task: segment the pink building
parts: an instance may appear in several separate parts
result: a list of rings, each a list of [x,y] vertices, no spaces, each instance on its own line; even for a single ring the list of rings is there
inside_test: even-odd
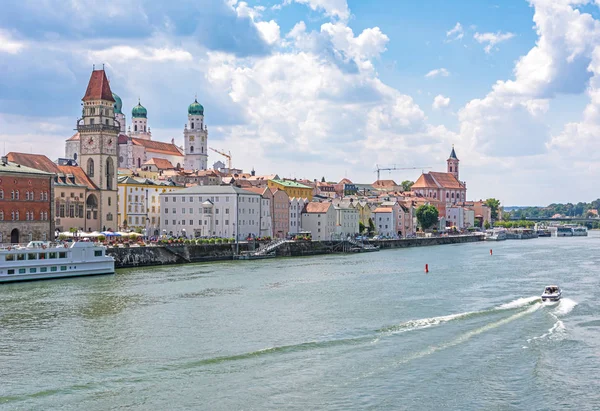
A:
[[[282,190],[271,188],[270,189],[273,195],[272,203],[272,210],[271,214],[273,223],[273,236],[277,238],[284,238],[287,236],[289,229],[289,204],[290,202],[288,194]]]

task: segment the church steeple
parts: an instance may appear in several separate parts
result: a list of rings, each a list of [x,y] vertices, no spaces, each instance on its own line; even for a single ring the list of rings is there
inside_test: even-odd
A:
[[[447,161],[447,172],[453,174],[456,179],[459,180],[459,160],[455,152],[454,146],[453,144],[452,149],[452,150],[449,157]]]

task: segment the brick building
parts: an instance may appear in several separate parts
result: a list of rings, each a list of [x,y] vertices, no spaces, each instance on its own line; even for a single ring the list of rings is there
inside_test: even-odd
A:
[[[0,243],[19,243],[35,240],[49,241],[54,239],[54,209],[53,174],[41,171],[14,163],[8,161],[6,157],[2,157],[0,161]]]

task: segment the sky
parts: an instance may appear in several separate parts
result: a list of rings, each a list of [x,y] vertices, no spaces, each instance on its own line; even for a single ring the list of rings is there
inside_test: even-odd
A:
[[[232,152],[234,167],[282,177],[339,180],[346,177],[359,184],[376,181],[375,165],[408,169],[381,173],[381,179],[416,180],[424,167],[443,172],[453,144],[460,161],[460,179],[466,181],[469,200],[496,197],[505,205],[544,205],[557,202],[590,201],[600,197],[595,183],[600,170],[600,0],[434,0],[408,1],[386,0],[173,0],[169,2],[153,0],[10,0],[2,3],[0,15],[0,150],[44,154],[53,159],[64,156],[64,141],[73,134],[92,67],[105,67],[113,91],[122,98],[127,121],[138,98],[148,111],[148,123],[156,140],[182,143],[188,105],[196,98],[204,106],[210,146]],[[209,164],[223,159],[211,152]]]

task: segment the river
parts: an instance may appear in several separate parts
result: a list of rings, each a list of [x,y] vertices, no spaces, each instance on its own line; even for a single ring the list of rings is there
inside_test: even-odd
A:
[[[592,231],[586,238],[552,238],[387,250],[376,253],[202,264],[121,270],[116,275],[1,285],[0,298],[0,409],[21,410],[266,410],[404,410],[450,409],[455,410],[600,409],[600,234]],[[546,284],[560,284],[564,297],[559,303],[541,303],[538,298]],[[430,274],[424,274],[424,265],[429,264]]]

